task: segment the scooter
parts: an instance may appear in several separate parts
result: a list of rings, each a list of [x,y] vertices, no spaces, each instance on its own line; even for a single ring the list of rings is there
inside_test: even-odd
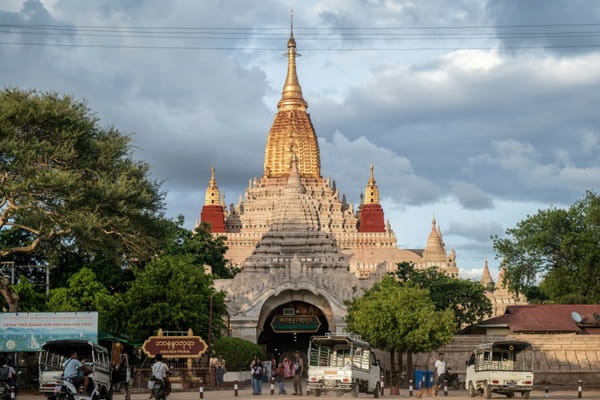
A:
[[[9,383],[5,381],[0,381],[0,400],[14,400],[16,397],[16,388],[15,386],[9,385]]]
[[[165,382],[161,379],[156,378],[152,377],[152,392],[154,399],[155,400],[166,400]]]
[[[88,375],[88,385],[86,393],[79,393],[78,389],[74,383],[69,379],[65,379],[61,377],[56,377],[58,382],[61,382],[55,386],[54,395],[51,397],[55,400],[98,400],[100,397],[97,387],[91,375]]]

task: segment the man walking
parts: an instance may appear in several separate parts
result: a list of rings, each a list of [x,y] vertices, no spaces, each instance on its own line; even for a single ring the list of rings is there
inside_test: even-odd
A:
[[[444,353],[439,353],[439,359],[437,360],[436,361],[434,365],[436,370],[437,380],[437,384],[441,386],[442,385],[444,380],[447,379],[446,374],[446,363],[444,360]]]
[[[303,360],[300,356],[300,352],[296,351],[294,357],[295,355],[294,372],[294,395],[303,395],[302,388],[302,377],[304,370],[304,364]]]
[[[215,363],[216,371],[216,378],[217,388],[222,388],[224,381],[224,376],[226,369],[226,362],[223,358],[223,354],[219,354],[217,359]]]

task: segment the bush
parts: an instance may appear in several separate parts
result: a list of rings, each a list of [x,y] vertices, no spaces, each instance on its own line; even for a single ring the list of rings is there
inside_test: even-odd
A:
[[[213,347],[216,355],[222,354],[226,362],[226,368],[230,371],[239,371],[249,369],[250,364],[254,355],[258,354],[262,361],[265,359],[265,354],[261,347],[249,341],[243,339],[231,337],[222,337],[216,341]]]

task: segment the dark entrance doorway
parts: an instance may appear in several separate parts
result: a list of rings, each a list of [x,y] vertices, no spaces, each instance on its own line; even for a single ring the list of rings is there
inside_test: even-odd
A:
[[[266,346],[266,350],[267,354],[273,354],[279,361],[284,356],[291,357],[295,351],[300,351],[303,355],[307,352],[310,337],[317,335],[323,335],[330,330],[327,320],[323,313],[318,307],[302,301],[293,301],[282,305],[273,310],[266,318],[264,328],[258,339],[258,344]]]

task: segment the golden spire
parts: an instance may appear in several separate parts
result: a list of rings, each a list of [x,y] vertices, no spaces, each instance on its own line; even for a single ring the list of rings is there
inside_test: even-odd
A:
[[[221,197],[220,192],[215,179],[215,170],[214,165],[211,169],[211,177],[209,181],[209,185],[205,193],[205,205],[223,205],[221,202]]]
[[[379,204],[379,192],[374,176],[374,167],[372,163],[370,166],[370,176],[367,187],[366,187],[365,191],[364,204]]]
[[[298,55],[296,49],[296,43],[293,34],[293,11],[291,12],[290,35],[287,46],[288,68],[287,74],[282,93],[282,97],[278,104],[278,108],[280,111],[287,110],[300,110],[305,111],[308,106],[306,102],[303,98],[301,87],[299,83],[296,68],[296,56]]]

